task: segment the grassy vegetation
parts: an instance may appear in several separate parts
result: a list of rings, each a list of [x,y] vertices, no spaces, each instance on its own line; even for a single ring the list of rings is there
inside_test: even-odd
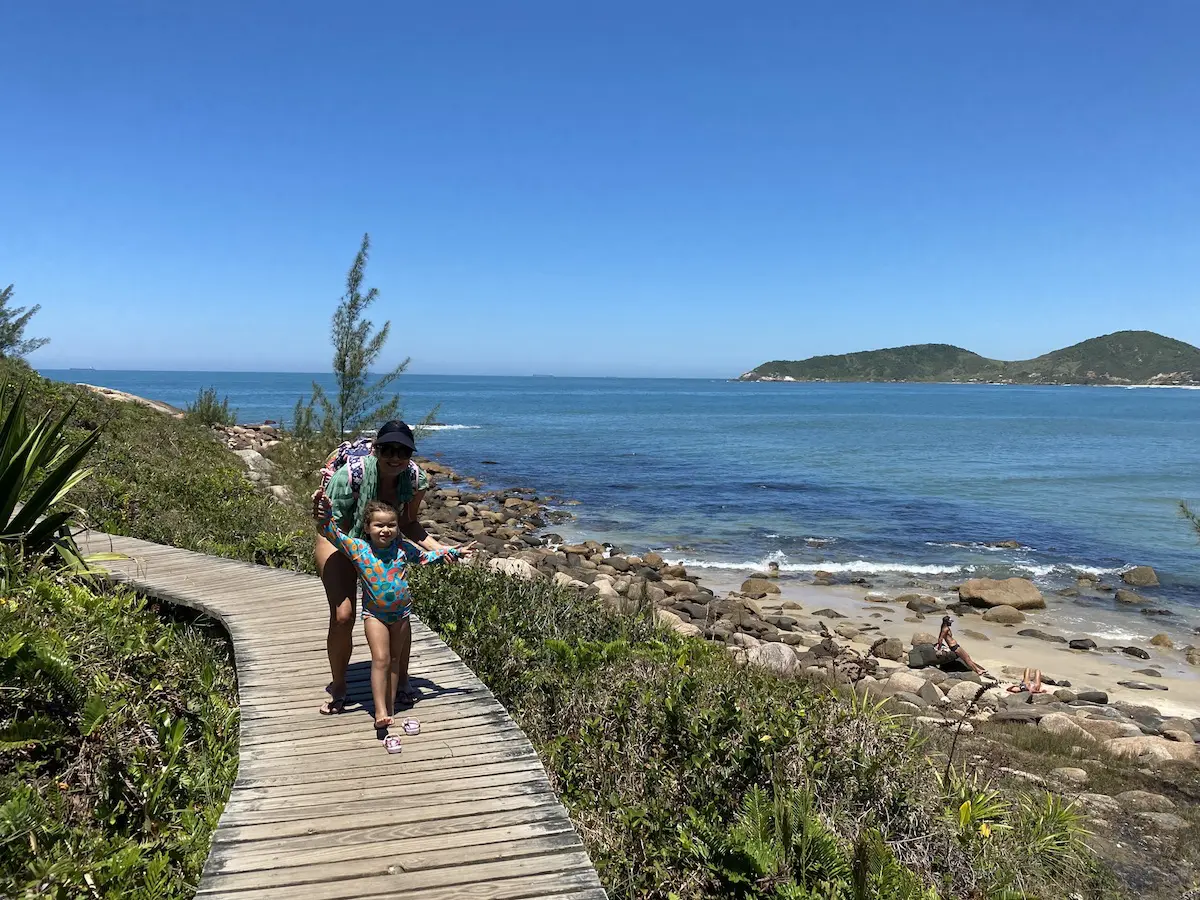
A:
[[[856,381],[910,381],[1011,380],[1016,382],[1093,383],[1124,382],[1141,383],[1161,373],[1190,372],[1194,380],[1200,380],[1200,348],[1148,331],[1124,331],[1095,338],[1028,360],[1010,362],[989,359],[967,350],[947,344],[923,344],[845,354],[820,356],[798,361],[777,360],[765,363],[752,370],[758,376],[789,376],[798,380]]]
[[[67,423],[67,436],[76,442],[99,425],[103,428],[87,459],[94,475],[72,491],[71,500],[84,510],[80,520],[99,529],[216,555],[253,561],[264,565],[311,570],[311,523],[303,510],[278,503],[246,481],[241,462],[216,441],[206,427],[193,421],[175,419],[137,404],[113,402],[76,386],[42,379],[20,360],[0,359],[0,381],[25,382],[32,415],[49,410],[63,411],[73,403],[77,404]]]
[[[0,681],[3,698],[0,715],[0,897],[174,898],[192,896],[220,812],[236,773],[238,718],[232,660],[219,629],[205,620],[165,618],[128,590],[100,590],[41,571],[25,577],[6,566],[6,590],[0,604]]]
[[[218,399],[216,387],[209,387],[200,390],[195,401],[187,406],[185,416],[189,420],[204,426],[223,425],[228,426],[236,424],[237,410],[230,410],[228,397]]]
[[[497,695],[532,739],[614,898],[1060,897],[1078,889],[1093,897],[1100,889],[1076,811],[1041,792],[1000,794],[957,774],[943,785],[918,736],[900,721],[851,698],[839,698],[818,685],[779,679],[761,670],[738,667],[720,648],[658,632],[645,620],[616,617],[589,601],[542,583],[529,584],[467,567],[418,573],[414,580],[417,609]]]

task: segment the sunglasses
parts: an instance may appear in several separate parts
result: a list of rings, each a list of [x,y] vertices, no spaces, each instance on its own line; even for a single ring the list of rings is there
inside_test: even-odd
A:
[[[412,456],[412,451],[408,448],[393,444],[376,445],[376,454],[382,457],[393,458],[407,458]]]

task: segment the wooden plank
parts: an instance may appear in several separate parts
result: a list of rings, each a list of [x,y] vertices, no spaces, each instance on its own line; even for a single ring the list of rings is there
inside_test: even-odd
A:
[[[414,616],[411,672],[423,695],[413,709],[396,711],[422,720],[422,735],[403,737],[404,753],[389,756],[382,751],[370,717],[369,660],[360,627],[355,628],[356,659],[347,678],[353,703],[341,716],[317,716],[329,675],[325,643],[329,608],[316,578],[98,533],[86,533],[78,540],[85,553],[113,551],[128,557],[105,564],[113,579],[155,598],[195,608],[223,622],[233,639],[241,706],[239,772],[216,831],[198,896],[206,898],[348,900],[360,898],[599,900],[606,895],[530,743],[492,694],[439,638]]]

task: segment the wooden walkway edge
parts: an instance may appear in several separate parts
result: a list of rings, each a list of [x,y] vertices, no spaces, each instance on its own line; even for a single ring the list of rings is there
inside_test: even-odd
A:
[[[351,702],[342,716],[318,716],[329,674],[325,648],[328,609],[319,580],[311,576],[227,560],[123,537],[89,531],[78,539],[84,553],[117,552],[128,558],[102,564],[112,577],[156,598],[200,610],[222,622],[233,639],[241,709],[239,772],[218,825],[197,895],[205,900],[386,900],[494,900],[600,900],[606,896],[588,856],[528,739],[492,694],[440,639],[414,619],[411,676],[423,695],[411,714],[421,720],[421,735],[403,737],[403,753],[389,756],[376,738],[371,715],[368,652],[358,625],[349,681]]]

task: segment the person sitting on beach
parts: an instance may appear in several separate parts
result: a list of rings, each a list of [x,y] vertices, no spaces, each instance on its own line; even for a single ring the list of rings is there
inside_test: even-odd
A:
[[[952,618],[947,615],[943,617],[935,648],[939,652],[943,647],[954,654],[973,671],[980,676],[991,677],[985,668],[976,663],[955,639],[952,633]]]
[[[1010,693],[1018,693],[1027,692],[1031,694],[1046,693],[1042,683],[1042,674],[1039,669],[1025,668],[1022,677],[1020,684],[1016,684],[1009,686],[1006,690]]]
[[[375,709],[375,728],[385,729],[392,724],[398,687],[407,676],[407,655],[404,651],[411,639],[411,598],[406,577],[408,563],[429,564],[437,561],[469,558],[471,549],[450,547],[424,551],[400,535],[398,513],[392,506],[377,500],[369,501],[364,509],[366,541],[349,536],[336,523],[330,498],[319,489],[313,496],[314,513],[324,536],[352,561],[364,587],[362,609],[364,628],[372,659],[371,686]]]

